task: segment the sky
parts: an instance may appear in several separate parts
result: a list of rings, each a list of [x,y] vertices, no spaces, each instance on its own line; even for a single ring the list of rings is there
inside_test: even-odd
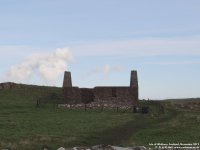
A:
[[[139,97],[142,99],[156,99],[200,97],[200,8],[200,0],[150,0],[68,0],[8,0],[4,1],[0,1],[0,82],[11,82],[62,87],[63,73],[66,69],[71,72],[73,86],[85,87],[106,86],[130,86],[130,74],[131,70],[137,70],[138,74],[139,88]]]

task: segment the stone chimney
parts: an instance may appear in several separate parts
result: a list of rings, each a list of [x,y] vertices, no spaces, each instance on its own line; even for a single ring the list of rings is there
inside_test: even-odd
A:
[[[64,74],[63,87],[63,88],[66,87],[72,87],[71,73],[72,72],[65,71]]]
[[[137,71],[133,70],[132,72],[131,70],[131,77],[130,84],[130,88],[132,88],[134,95],[133,93],[135,101],[138,101],[139,95],[138,84]]]
[[[132,72],[131,70],[131,74],[130,85],[131,88],[138,88],[138,84],[137,71],[133,70]]]

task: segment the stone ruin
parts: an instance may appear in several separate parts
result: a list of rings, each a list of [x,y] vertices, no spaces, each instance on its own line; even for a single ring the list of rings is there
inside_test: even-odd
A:
[[[7,82],[3,83],[0,83],[0,90],[7,89],[11,89],[20,87],[20,85],[12,82]]]
[[[81,106],[87,104],[89,108],[90,107],[104,107],[112,108],[110,107],[116,108],[120,107],[129,108],[136,108],[137,105],[138,107],[138,84],[137,71],[131,71],[130,86],[99,86],[92,88],[81,88],[72,86],[71,72],[65,71],[64,75],[63,88],[63,99],[61,103],[62,106],[64,104],[71,107],[71,105]]]

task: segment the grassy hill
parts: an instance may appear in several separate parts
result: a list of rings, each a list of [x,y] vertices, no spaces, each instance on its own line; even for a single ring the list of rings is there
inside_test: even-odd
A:
[[[177,100],[171,100],[152,102],[144,101],[140,101],[141,106],[150,106],[150,113],[145,115],[143,114],[135,114],[128,112],[124,113],[113,110],[105,110],[102,112],[99,110],[91,110],[84,112],[84,110],[66,110],[58,109],[54,102],[38,108],[35,108],[37,97],[47,95],[53,92],[54,93],[61,94],[61,88],[22,85],[20,88],[9,89],[5,90],[0,90],[0,149],[5,148],[15,150],[37,150],[46,145],[51,149],[55,149],[59,147],[88,146],[100,144],[106,144],[124,146],[134,146],[143,145],[148,146],[149,143],[160,143],[179,142],[192,143],[199,142],[200,136],[200,110],[199,99]],[[192,107],[188,107],[189,104]]]

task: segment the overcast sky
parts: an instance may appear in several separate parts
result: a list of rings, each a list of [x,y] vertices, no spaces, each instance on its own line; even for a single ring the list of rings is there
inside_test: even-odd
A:
[[[130,74],[131,70],[137,70],[138,74],[140,98],[150,98],[152,99],[200,97],[200,8],[200,1],[198,0],[137,0],[5,0],[0,1],[0,82],[13,81],[19,83],[62,86],[63,75],[63,71],[67,70],[71,71],[73,85],[82,87],[107,86],[129,86],[130,82]]]

